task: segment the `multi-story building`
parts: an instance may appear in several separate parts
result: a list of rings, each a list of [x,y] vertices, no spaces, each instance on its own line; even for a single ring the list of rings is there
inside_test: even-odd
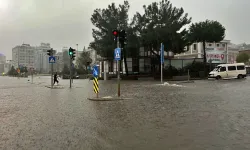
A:
[[[58,54],[57,52],[55,56],[56,58],[55,69],[57,72],[61,72],[62,71],[64,66],[63,57],[63,52],[58,52]]]
[[[2,64],[6,63],[6,56],[5,55],[0,53],[0,64]]]
[[[50,70],[50,66],[48,60],[49,60],[49,56],[47,54],[47,50],[51,49],[50,44],[48,43],[41,43],[39,47],[38,45],[36,48],[35,55],[35,70],[40,73],[49,73]]]
[[[28,69],[33,68],[34,68],[35,62],[35,57],[34,59],[35,53],[35,47],[33,47],[28,44],[22,44],[17,46],[12,49],[12,54],[13,64],[15,68],[22,67],[27,67]]]
[[[232,62],[229,60],[230,56],[230,47],[229,49],[230,44],[230,40],[223,40],[223,41],[216,43],[206,43],[206,53],[207,61],[213,63],[227,63]],[[191,45],[189,47],[185,53],[175,55],[175,58],[203,58],[203,45],[200,41],[200,43],[194,43]]]

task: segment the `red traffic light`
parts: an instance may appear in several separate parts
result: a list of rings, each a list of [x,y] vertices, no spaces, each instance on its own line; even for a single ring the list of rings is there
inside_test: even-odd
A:
[[[118,36],[118,31],[116,30],[114,30],[113,33],[114,36]]]

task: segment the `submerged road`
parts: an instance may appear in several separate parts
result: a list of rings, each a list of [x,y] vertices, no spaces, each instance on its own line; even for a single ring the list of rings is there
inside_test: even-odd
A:
[[[195,81],[195,83],[168,84],[160,85],[154,81],[122,81],[121,94],[125,97],[133,98],[130,100],[99,102],[87,100],[87,97],[94,96],[92,90],[92,82],[88,80],[74,80],[72,89],[67,88],[69,85],[68,80],[60,80],[60,86],[65,87],[60,89],[51,89],[44,87],[50,83],[49,77],[34,78],[34,85],[28,79],[3,77],[0,78],[0,149],[63,149],[108,150],[112,149],[117,150],[129,150],[133,149],[140,150],[199,150],[204,149],[213,150],[232,149],[241,150],[250,149],[250,79],[238,80],[212,81]],[[100,96],[114,96],[116,93],[116,81],[100,81]]]

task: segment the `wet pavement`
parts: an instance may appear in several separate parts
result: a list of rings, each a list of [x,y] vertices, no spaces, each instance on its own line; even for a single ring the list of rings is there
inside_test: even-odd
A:
[[[241,150],[250,149],[250,79],[214,81],[202,80],[194,83],[170,84],[166,83],[162,85],[154,81],[122,81],[121,92],[122,96],[133,99],[118,101],[108,101],[102,102],[90,101],[86,98],[95,96],[92,91],[92,81],[86,80],[74,80],[72,89],[69,88],[69,80],[60,80],[59,86],[64,87],[59,89],[52,89],[44,87],[50,84],[49,77],[34,78],[33,85],[28,79],[19,78],[0,77],[0,149],[73,149],[96,150],[129,150],[133,149],[138,150],[211,150]],[[115,81],[100,81],[100,96],[115,96],[117,91],[117,86]]]

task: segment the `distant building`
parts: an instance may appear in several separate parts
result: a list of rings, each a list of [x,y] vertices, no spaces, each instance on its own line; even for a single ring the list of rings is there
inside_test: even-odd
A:
[[[51,49],[50,44],[48,43],[41,43],[39,47],[38,45],[35,49],[35,70],[40,73],[49,73],[50,71],[50,66],[48,61],[49,57],[47,54],[47,50]]]
[[[0,74],[1,76],[3,72],[4,74],[4,65],[6,64],[0,64]]]
[[[237,45],[230,43],[230,40],[223,40],[223,41],[216,43],[206,43],[206,48],[207,62],[216,63],[214,64],[225,63],[234,63],[238,54],[239,49],[240,49]],[[199,43],[194,43],[190,46],[188,48],[186,52],[179,54],[175,55],[175,58],[203,58],[203,46],[201,42]]]
[[[58,52],[57,54],[56,52],[55,58],[56,56],[55,70],[55,71],[60,72],[62,71],[64,66],[63,57],[63,52]]]
[[[13,64],[15,68],[22,67],[27,67],[28,69],[33,68],[34,68],[35,64],[35,57],[34,59],[35,53],[35,47],[31,46],[28,44],[21,44],[23,45],[15,46],[12,50],[12,54]]]
[[[5,55],[0,53],[0,64],[2,64],[6,63],[6,56]]]
[[[92,59],[92,63],[90,64],[97,64],[98,63],[98,59],[102,58],[98,55],[97,54],[96,50],[92,49],[89,48],[89,49],[84,50],[90,54],[90,58]]]

